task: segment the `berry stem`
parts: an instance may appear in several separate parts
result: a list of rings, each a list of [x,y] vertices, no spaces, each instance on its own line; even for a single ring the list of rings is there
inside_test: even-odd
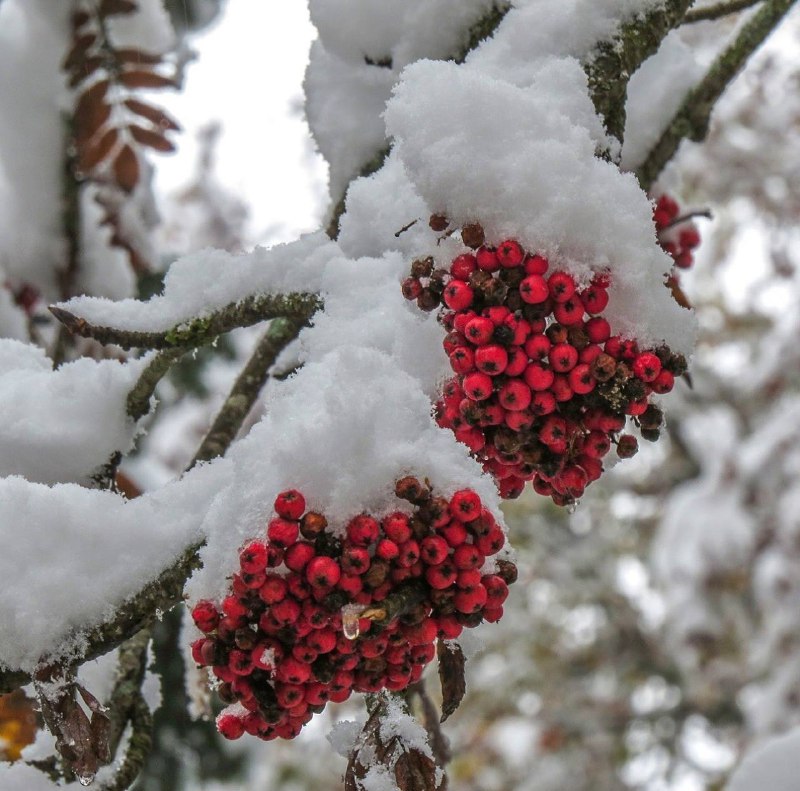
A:
[[[379,625],[386,625],[401,615],[413,609],[426,599],[427,593],[426,588],[420,580],[415,580],[401,586],[378,605],[367,609],[361,613],[361,618],[369,619]]]

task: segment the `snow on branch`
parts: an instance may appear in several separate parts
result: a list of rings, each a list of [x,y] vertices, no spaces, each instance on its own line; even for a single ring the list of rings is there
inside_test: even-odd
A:
[[[767,0],[763,5],[742,28],[733,42],[714,62],[704,78],[687,94],[683,103],[664,131],[644,162],[636,171],[638,179],[645,190],[651,185],[675,154],[681,142],[686,138],[700,143],[706,137],[711,114],[716,102],[753,53],[781,21],[797,0]]]
[[[726,2],[722,2],[706,7],[690,10],[683,19],[684,24],[690,24],[695,22],[716,20],[721,18],[741,11],[751,7],[763,0],[729,0]]]
[[[138,429],[135,420],[127,414],[126,403],[128,396],[148,363],[148,358],[128,361],[79,359],[53,370],[51,362],[40,348],[3,338],[0,342],[0,408],[4,417],[0,429],[0,476],[19,475],[40,483],[73,482],[88,482],[93,472],[106,463],[113,453],[130,451]]]

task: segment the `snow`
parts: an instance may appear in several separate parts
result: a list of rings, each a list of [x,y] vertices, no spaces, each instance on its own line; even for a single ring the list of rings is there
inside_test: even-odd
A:
[[[0,408],[4,417],[0,429],[0,476],[23,475],[30,480],[45,483],[85,481],[96,468],[107,463],[114,451],[128,452],[132,447],[138,426],[126,415],[126,399],[148,362],[148,358],[128,361],[80,359],[52,370],[51,363],[41,348],[8,339],[0,339]]]
[[[794,728],[789,732],[766,741],[750,750],[725,787],[725,791],[760,791],[765,788],[771,791],[794,791],[797,787],[797,778],[800,773],[800,728]]]
[[[647,59],[629,81],[626,106],[626,122],[622,152],[621,166],[627,170],[634,170],[642,164],[673,116],[678,111],[688,92],[704,74],[704,66],[697,57],[695,49],[684,41],[681,31],[675,29],[664,39],[657,53]]]
[[[360,735],[364,725],[364,721],[348,721],[336,722],[326,738],[333,750],[342,757],[347,758],[354,747]]]
[[[480,475],[480,467],[450,433],[437,428],[430,414],[430,402],[416,379],[400,370],[387,353],[351,344],[325,354],[319,361],[307,362],[303,369],[281,387],[273,389],[264,418],[226,455],[232,466],[230,485],[213,499],[203,525],[209,541],[201,552],[204,566],[190,581],[187,590],[191,599],[218,598],[227,590],[229,573],[236,567],[238,547],[248,539],[263,533],[276,495],[286,488],[296,488],[305,494],[309,510],[324,512],[334,533],[343,533],[347,520],[361,512],[382,515],[405,505],[394,497],[394,481],[407,474],[429,479],[438,492],[446,496],[470,485],[499,519],[499,499],[491,480]]]
[[[175,37],[170,18],[164,7],[162,0],[137,0],[138,10],[132,14],[111,17],[108,22],[110,36],[116,47],[140,47],[149,52],[164,53],[175,47]]]
[[[0,479],[0,543],[6,548],[0,556],[0,576],[4,581],[4,594],[0,610],[0,667],[33,670],[43,656],[68,657],[81,649],[81,632],[112,616],[115,609],[172,563],[188,545],[200,539],[200,527],[210,499],[225,480],[226,464],[198,468],[171,485],[128,502],[110,492],[87,489],[73,484],[60,484],[50,487],[15,477]]]
[[[340,58],[363,64],[365,57],[376,63],[389,59],[395,67],[401,67],[421,57],[440,58],[450,57],[465,44],[469,27],[482,17],[493,5],[493,0],[388,0],[378,3],[367,0],[309,0],[311,18],[328,50]]]
[[[570,61],[548,63],[541,83],[532,91],[482,73],[478,68],[423,60],[406,68],[385,113],[387,127],[410,178],[432,212],[443,213],[457,224],[480,220],[491,242],[513,237],[585,282],[596,272],[607,269],[611,275],[610,303],[605,314],[615,332],[638,338],[644,347],[665,342],[675,350],[688,353],[694,345],[695,327],[691,314],[676,306],[662,281],[672,262],[656,243],[650,203],[632,175],[620,173],[616,166],[595,157],[596,144],[588,130],[564,113],[566,79],[553,80],[553,76],[576,68]]]

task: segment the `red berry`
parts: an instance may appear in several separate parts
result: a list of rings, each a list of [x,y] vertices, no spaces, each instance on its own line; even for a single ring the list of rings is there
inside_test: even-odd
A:
[[[296,542],[299,535],[299,527],[297,523],[280,518],[275,518],[269,521],[267,531],[267,535],[271,543],[281,548],[285,548]]]
[[[513,240],[507,240],[498,244],[497,251],[497,257],[502,267],[510,268],[518,266],[523,261],[524,253],[519,243]]]
[[[200,631],[207,632],[213,631],[219,621],[219,614],[214,604],[207,600],[200,600],[193,608],[191,613],[194,621]]]
[[[474,293],[471,287],[467,283],[462,280],[453,280],[444,288],[444,300],[446,305],[453,310],[460,311],[464,310],[473,304],[474,297]]]
[[[490,318],[482,316],[476,316],[467,323],[465,329],[465,337],[472,343],[477,346],[481,346],[488,343],[491,339],[496,326]]]
[[[243,718],[235,714],[225,713],[224,711],[217,717],[216,724],[217,730],[224,738],[232,740],[240,738],[245,731],[244,727]]]
[[[535,392],[547,390],[552,384],[554,380],[554,375],[552,371],[544,368],[539,365],[533,363],[528,365],[524,373],[524,379],[526,383]]]
[[[308,543],[300,541],[292,545],[286,549],[284,557],[284,564],[291,570],[297,572],[301,572],[310,560],[314,557],[315,553],[314,547]]]
[[[380,531],[380,524],[373,518],[366,515],[359,515],[350,521],[346,529],[347,537],[354,545],[361,546],[367,546],[376,541],[377,541]]]
[[[476,253],[476,259],[478,268],[484,271],[491,272],[497,271],[500,267],[500,263],[498,259],[497,252],[494,248],[488,247],[481,247]]]
[[[341,576],[341,569],[338,563],[330,557],[318,556],[312,559],[308,564],[306,568],[305,575],[310,585],[314,588],[332,588],[337,584]]]
[[[482,372],[474,372],[466,375],[463,381],[463,388],[466,396],[474,401],[481,401],[489,398],[492,394],[493,386],[491,377]]]
[[[464,346],[458,346],[450,353],[449,358],[451,367],[456,374],[465,374],[475,370],[475,355],[471,348]]]
[[[585,327],[586,332],[590,341],[595,344],[599,344],[604,342],[610,337],[610,326],[607,320],[600,317],[593,317],[586,322]]]
[[[468,254],[464,254],[455,258],[451,264],[450,271],[454,278],[464,281],[468,280],[470,275],[477,267],[477,262],[475,256]]]
[[[597,382],[591,372],[590,366],[584,363],[576,365],[569,373],[568,376],[569,385],[574,393],[581,395],[586,394],[594,390]]]
[[[543,275],[547,270],[549,265],[547,260],[543,256],[535,255],[526,259],[524,266],[525,272],[530,275]]]
[[[561,303],[565,302],[571,298],[575,292],[575,283],[572,277],[566,273],[562,272],[554,272],[548,279],[548,286],[551,297],[557,302]]]
[[[531,389],[523,382],[518,379],[512,379],[503,384],[498,393],[498,401],[505,410],[516,411],[524,410],[530,405],[532,397]]]
[[[488,374],[491,376],[495,376],[504,372],[508,363],[508,355],[505,349],[501,346],[494,344],[490,344],[481,347],[476,350],[474,358],[475,366],[478,370]]]
[[[378,542],[376,549],[376,555],[385,560],[391,560],[395,558],[399,555],[399,548],[396,542],[389,539],[383,539]]]
[[[547,282],[541,275],[535,274],[527,277],[520,283],[519,290],[520,295],[525,302],[531,304],[538,304],[546,301],[550,294]]]
[[[654,381],[661,371],[662,367],[661,362],[655,354],[645,352],[638,355],[635,359],[633,365],[634,374],[640,379],[645,382],[650,382]]]
[[[299,520],[302,516],[306,507],[305,499],[299,491],[293,489],[282,492],[278,495],[274,504],[274,509],[277,514],[284,519],[291,520]]]
[[[453,517],[462,522],[469,522],[480,517],[482,507],[481,500],[475,492],[469,489],[458,491],[450,498],[449,509]]]
[[[471,591],[457,591],[453,598],[454,605],[457,611],[465,614],[469,614],[477,612],[483,607],[487,600],[487,592],[484,587],[480,586]]]
[[[409,517],[401,512],[395,512],[383,518],[382,522],[385,535],[391,540],[399,544],[403,543],[411,537],[411,531]]]
[[[552,369],[557,372],[564,373],[571,370],[578,363],[578,352],[575,347],[567,343],[559,343],[552,347],[549,353],[548,358]]]
[[[438,565],[447,557],[450,548],[446,540],[438,536],[428,536],[421,541],[420,546],[420,556],[425,563],[429,565]]]
[[[669,371],[662,369],[656,378],[651,382],[651,386],[654,392],[660,395],[668,393],[673,389],[674,383],[674,375]]]

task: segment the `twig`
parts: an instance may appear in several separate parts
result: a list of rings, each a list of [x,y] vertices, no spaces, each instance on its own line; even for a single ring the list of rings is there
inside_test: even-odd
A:
[[[677,217],[665,225],[662,230],[666,230],[681,224],[695,218],[700,217],[711,220],[714,217],[710,209],[702,209],[700,210],[690,211]]]
[[[363,611],[360,617],[371,620],[378,626],[387,625],[401,615],[412,610],[424,600],[427,594],[423,585],[418,581],[413,581],[399,586],[397,590],[378,603]]]
[[[636,174],[643,189],[648,190],[677,150],[681,142],[686,138],[700,143],[706,136],[713,107],[725,89],[734,78],[750,56],[782,19],[797,0],[766,0],[761,8],[742,28],[736,39],[717,59],[701,82],[688,93],[684,101],[641,166],[637,169]]]
[[[317,295],[306,293],[292,293],[285,295],[264,294],[250,296],[236,303],[232,303],[206,317],[198,317],[182,322],[166,331],[156,332],[131,331],[96,325],[57,306],[50,306],[51,313],[74,334],[94,339],[105,344],[115,344],[125,349],[136,348],[160,349],[191,348],[212,343],[216,337],[235,328],[251,326],[262,321],[279,317],[304,318],[320,309],[323,303]]]
[[[684,24],[689,24],[702,21],[715,20],[751,7],[763,0],[730,0],[727,2],[722,2],[714,5],[688,11],[683,20]]]
[[[424,679],[409,685],[408,692],[416,695],[419,699],[422,711],[424,727],[428,733],[432,749],[438,765],[444,767],[448,764],[452,757],[449,743],[441,728],[439,712],[427,692]]]
[[[599,43],[591,60],[584,66],[588,79],[592,101],[605,126],[607,132],[619,141],[623,141],[626,116],[627,85],[632,75],[649,56],[656,52],[665,36],[682,21],[693,0],[664,0],[666,1],[622,26],[610,40]]]
[[[102,791],[126,791],[133,783],[140,774],[151,751],[152,743],[153,717],[146,702],[140,692],[135,699],[130,718],[132,731],[123,763],[111,782],[103,786]]]
[[[147,414],[150,408],[150,401],[157,385],[172,365],[185,353],[187,349],[179,348],[166,350],[157,354],[143,371],[134,387],[129,394],[127,400],[127,414],[135,421]]]
[[[283,349],[294,340],[310,318],[310,314],[303,318],[278,318],[273,320],[256,347],[254,352],[237,379],[220,411],[197,451],[188,469],[199,463],[223,455],[235,437],[258,396],[272,366]]]

